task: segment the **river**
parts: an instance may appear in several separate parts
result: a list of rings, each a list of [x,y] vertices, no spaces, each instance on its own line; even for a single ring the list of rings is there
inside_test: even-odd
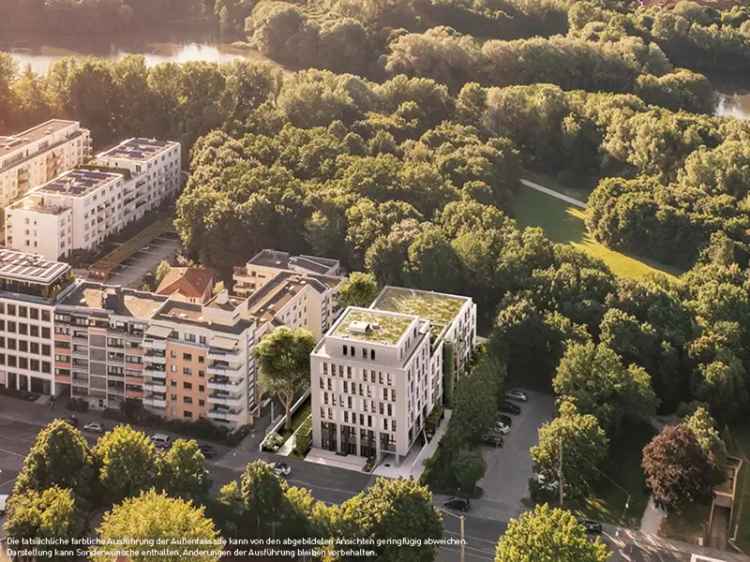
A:
[[[52,40],[46,37],[42,40],[26,35],[0,37],[0,50],[9,51],[23,69],[29,64],[33,71],[44,75],[54,62],[65,56],[95,56],[110,59],[118,59],[131,54],[143,55],[150,66],[165,62],[203,61],[224,63],[242,59],[259,61],[268,60],[256,51],[239,46],[211,31],[161,32],[157,35],[148,36],[133,34],[123,36],[89,37],[83,45],[74,36]],[[750,93],[721,94],[716,114],[750,120]]]
[[[22,69],[30,65],[34,72],[44,74],[58,60],[66,56],[94,56],[112,60],[135,54],[144,56],[149,67],[164,62],[177,62],[202,61],[224,63],[242,59],[257,60],[267,60],[258,52],[229,41],[212,32],[206,31],[186,32],[182,31],[149,36],[132,34],[125,36],[92,37],[82,44],[76,38],[66,37],[50,40],[46,38],[42,41],[28,35],[0,37],[0,51],[9,52],[14,58]]]

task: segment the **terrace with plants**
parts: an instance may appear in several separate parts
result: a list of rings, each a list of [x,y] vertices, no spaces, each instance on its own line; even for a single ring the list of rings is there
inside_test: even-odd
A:
[[[339,323],[332,335],[336,337],[343,337],[355,340],[392,345],[396,344],[414,320],[412,316],[381,312],[376,310],[354,309],[349,309]]]

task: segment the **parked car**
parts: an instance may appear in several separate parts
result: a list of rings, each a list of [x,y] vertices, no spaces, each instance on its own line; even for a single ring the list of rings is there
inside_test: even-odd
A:
[[[165,434],[161,434],[157,433],[150,437],[151,440],[158,449],[168,449],[171,445],[171,438]]]
[[[9,496],[7,495],[0,495],[0,515],[4,515],[6,511],[7,503]]]
[[[505,399],[515,400],[524,402],[528,401],[528,395],[524,392],[518,389],[512,389],[507,391],[505,395]]]
[[[282,462],[276,462],[272,464],[272,468],[278,476],[288,477],[291,473],[291,469],[290,465]]]
[[[470,500],[467,498],[456,497],[452,497],[447,500],[443,505],[447,508],[457,511],[465,512],[469,511],[471,507]]]
[[[216,455],[216,451],[213,446],[206,444],[199,444],[199,449],[203,454],[206,459],[213,459]]]
[[[83,430],[88,431],[94,433],[104,433],[105,430],[103,426],[98,422],[91,422],[83,426]]]
[[[517,405],[504,399],[500,406],[500,412],[511,414],[513,415],[517,415],[521,414],[521,408]]]
[[[482,443],[496,447],[503,447],[504,443],[504,437],[494,432],[487,432],[482,435],[480,439]]]
[[[508,426],[499,421],[497,422],[496,422],[494,427],[497,431],[503,435],[507,435],[511,430],[512,429]]]
[[[587,533],[594,534],[602,534],[602,526],[599,522],[589,519],[579,518],[578,522],[586,529]]]
[[[513,422],[511,417],[507,415],[503,414],[498,414],[496,418],[496,421],[502,422],[504,424],[509,427],[512,427]]]

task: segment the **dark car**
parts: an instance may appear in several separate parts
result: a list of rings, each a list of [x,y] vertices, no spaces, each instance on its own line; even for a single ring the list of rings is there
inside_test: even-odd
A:
[[[512,427],[512,419],[510,416],[503,414],[498,414],[495,420],[501,422],[505,425],[509,427]]]
[[[496,447],[503,447],[504,443],[504,439],[502,435],[497,434],[493,432],[487,432],[481,436],[481,441],[483,444],[490,445]]]
[[[579,523],[584,527],[587,533],[596,534],[602,534],[602,527],[601,523],[593,520],[587,519],[578,519]]]
[[[444,503],[444,507],[457,511],[466,512],[470,510],[471,506],[469,498],[452,497]]]
[[[517,405],[504,399],[500,406],[500,412],[506,413],[514,415],[518,415],[521,414],[521,408]]]
[[[75,427],[79,427],[79,423],[78,418],[74,415],[72,415],[67,418],[67,420],[68,422]]]
[[[216,455],[216,451],[213,446],[206,444],[200,444],[199,449],[203,454],[206,459],[213,459]]]

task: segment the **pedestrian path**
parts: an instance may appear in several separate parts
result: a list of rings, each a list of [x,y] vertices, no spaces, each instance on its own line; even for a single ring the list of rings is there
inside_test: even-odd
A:
[[[566,202],[580,208],[585,209],[586,207],[586,203],[580,200],[563,194],[559,192],[541,185],[530,180],[522,179],[519,181],[525,186],[535,190],[546,194]]]

